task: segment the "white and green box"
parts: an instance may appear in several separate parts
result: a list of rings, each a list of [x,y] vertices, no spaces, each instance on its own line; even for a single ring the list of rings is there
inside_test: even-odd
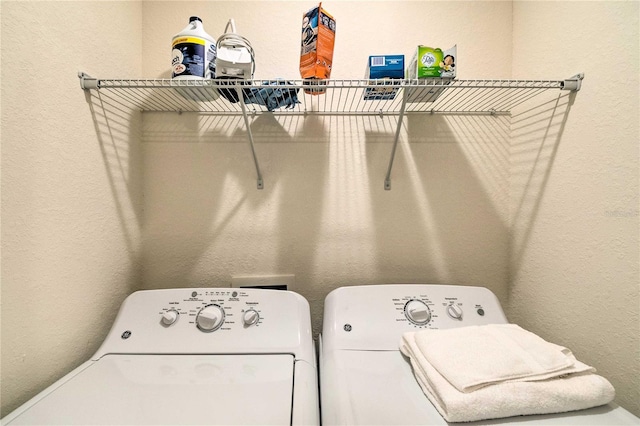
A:
[[[457,45],[444,51],[440,48],[435,48],[419,45],[409,65],[407,74],[408,78],[456,78],[456,73]]]
[[[443,86],[449,84],[456,75],[457,45],[447,50],[420,45],[419,44],[407,70],[407,79],[427,79],[432,80],[435,85],[422,88],[417,88],[409,89],[409,93],[408,102],[433,102],[442,94],[445,89]]]

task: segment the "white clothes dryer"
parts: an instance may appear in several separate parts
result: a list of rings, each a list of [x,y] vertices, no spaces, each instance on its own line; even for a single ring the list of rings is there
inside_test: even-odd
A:
[[[508,323],[497,297],[488,289],[479,287],[411,284],[393,284],[345,287],[332,291],[326,298],[324,308],[323,332],[320,338],[320,361],[321,417],[324,425],[444,425],[448,424],[424,394],[415,377],[408,359],[400,353],[399,344],[403,333],[423,328],[446,329],[472,325],[499,324]],[[484,424],[597,425],[640,424],[640,419],[618,406],[611,404],[589,409],[559,414],[522,416],[465,423],[469,425]]]
[[[317,374],[308,301],[294,292],[256,289],[201,288],[138,291],[132,294],[124,302],[106,339],[94,356],[3,419],[2,425],[44,424],[71,425],[104,424],[114,425],[169,424],[250,425],[319,424]]]

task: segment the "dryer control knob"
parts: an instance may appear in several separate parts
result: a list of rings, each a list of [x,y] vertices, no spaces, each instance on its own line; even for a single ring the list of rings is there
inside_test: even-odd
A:
[[[415,324],[420,325],[426,325],[431,319],[431,312],[428,306],[421,300],[413,299],[406,303],[404,309],[404,313],[408,320]]]
[[[453,319],[460,320],[462,320],[463,314],[463,312],[461,308],[457,305],[451,304],[452,305],[448,305],[446,310],[448,315]]]
[[[259,320],[260,319],[259,314],[255,309],[251,308],[250,308],[243,313],[242,319],[245,326],[251,326],[257,324]]]
[[[170,309],[163,313],[161,321],[163,325],[168,326],[170,326],[174,324],[177,320],[179,316],[179,312],[174,309]]]
[[[202,308],[198,313],[196,317],[196,324],[199,329],[204,332],[212,332],[220,328],[224,322],[225,316],[224,310],[219,305],[215,304],[209,304]]]

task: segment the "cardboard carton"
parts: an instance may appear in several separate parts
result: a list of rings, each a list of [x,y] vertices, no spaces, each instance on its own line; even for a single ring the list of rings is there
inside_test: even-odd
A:
[[[300,69],[301,77],[306,80],[311,80],[307,83],[311,85],[321,83],[312,81],[326,79],[330,77],[334,47],[336,26],[335,19],[322,8],[322,2],[318,6],[311,9],[303,15],[300,62]],[[305,89],[305,93],[317,94],[324,93],[324,89]]]

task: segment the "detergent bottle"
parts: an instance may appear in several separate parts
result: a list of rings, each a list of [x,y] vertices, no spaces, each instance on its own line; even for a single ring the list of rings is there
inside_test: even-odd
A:
[[[216,46],[216,40],[204,31],[202,20],[196,16],[189,17],[189,25],[173,37],[172,44],[172,78],[177,79],[215,78]]]

